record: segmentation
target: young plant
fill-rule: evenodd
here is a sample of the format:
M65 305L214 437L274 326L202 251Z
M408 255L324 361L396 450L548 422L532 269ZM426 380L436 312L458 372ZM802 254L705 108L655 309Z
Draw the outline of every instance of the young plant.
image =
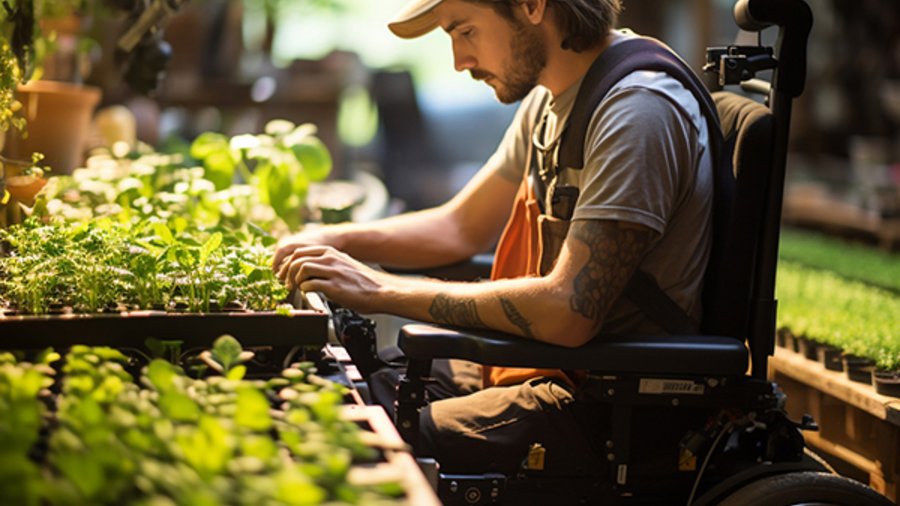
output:
M43 485L39 468L30 455L39 438L42 422L46 414L45 404L39 399L40 392L52 385L52 370L46 365L53 359L34 364L28 363L18 363L10 353L2 353L0 357L0 436L0 497L10 504L29 506L36 506L41 503Z
M779 301L778 326L790 328L795 335L803 335L842 349L847 353L870 358L878 362L878 367L887 370L900 369L900 322L894 315L900 314L900 299L891 292L840 277L831 272L808 268L798 264L782 261L779 265L776 294Z
M350 467L356 457L372 458L374 450L364 445L364 437L356 425L338 416L344 388L318 377L308 364L299 364L269 382L212 376L204 379L189 379L181 368L161 359L152 360L143 370L137 384L122 369L125 357L111 349L75 346L66 357L65 374L59 399L58 423L50 437L50 449L43 477L43 504L231 504L237 506L263 504L309 505L316 504L388 504L403 491L394 483L366 487L350 483ZM214 347L216 364L233 367L243 354L239 343L232 338L221 338ZM276 397L273 387L295 392L292 400L280 406L272 405Z
M179 304L191 311L210 311L214 302L221 307L229 305L256 310L273 310L288 292L278 281L269 267L271 251L262 244L270 241L252 233L234 232L224 229L205 231L187 228L187 220L174 219L174 228L158 221L127 224L104 220L72 224L54 220L46 224L33 220L0 232L0 239L9 244L10 252L0 258L0 300L7 306L26 313L43 314L54 308L68 307L77 312L96 312L109 308L170 308Z
M219 191L232 185L237 176L256 189L260 202L270 206L292 231L301 224L307 190L310 182L324 180L328 175L332 166L331 156L323 143L316 136L316 127L310 124L296 126L287 120L273 120L266 125L263 135L240 135L229 138L219 133L209 132L200 135L191 145L191 156L202 162L206 170L206 177L213 182Z
M243 379L247 369L242 364L250 360L254 357L254 353L250 351L244 351L239 343L233 336L227 335L223 335L216 339L213 344L211 350L205 350L200 354L199 358L213 370L231 380L238 380Z

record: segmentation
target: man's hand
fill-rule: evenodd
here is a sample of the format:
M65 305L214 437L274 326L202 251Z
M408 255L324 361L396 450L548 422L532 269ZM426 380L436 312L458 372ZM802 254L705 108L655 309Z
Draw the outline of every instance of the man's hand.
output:
M399 277L375 270L330 246L296 246L290 254L284 258L281 268L277 270L277 276L290 289L298 288L304 291L322 292L328 299L348 308L364 313L383 312L386 293L399 282Z
M342 247L338 234L331 230L326 226L315 227L308 225L301 232L288 236L284 237L278 242L276 251L272 265L273 269L277 274L282 269L284 261L297 249L312 246L329 246L340 249Z

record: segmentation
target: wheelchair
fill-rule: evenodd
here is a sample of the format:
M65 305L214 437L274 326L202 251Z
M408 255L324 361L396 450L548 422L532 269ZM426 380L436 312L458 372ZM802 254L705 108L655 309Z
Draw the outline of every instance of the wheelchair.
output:
M784 179L792 101L802 93L805 84L806 46L813 15L804 0L739 0L735 7L735 20L742 29L757 32L772 26L779 31L776 47L736 46L709 49L706 69L714 88L735 85L767 95L764 104L721 88L713 93L735 178L716 190L713 217L713 247L703 290L704 318L698 335L600 336L580 348L569 349L494 332L465 330L425 324L407 324L399 332L398 345L408 360L406 373L398 388L395 423L406 443L416 445L420 410L427 403L425 390L433 360L456 358L494 366L589 370L588 381L575 402L597 413L593 437L607 465L583 475L553 475L523 468L518 474L446 475L426 457L419 460L435 477L438 495L446 505L513 504L597 504L778 505L801 504L875 505L891 503L869 488L838 475L823 461L806 448L801 430L817 430L813 419L790 420L784 410L785 396L767 378L767 358L774 353L776 303L774 291ZM447 279L488 278L490 258L427 271L422 274ZM761 71L772 71L771 84L754 78Z

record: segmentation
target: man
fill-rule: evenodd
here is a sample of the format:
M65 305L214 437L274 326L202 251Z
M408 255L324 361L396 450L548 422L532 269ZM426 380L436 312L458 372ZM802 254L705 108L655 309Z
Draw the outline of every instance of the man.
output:
M496 152L459 194L442 206L366 224L344 224L302 232L281 241L273 264L287 286L321 292L338 303L363 313L389 313L422 321L496 330L563 346L578 347L601 333L659 332L659 326L620 295L637 269L652 275L668 297L696 321L700 316L700 287L709 251L712 169L706 122L692 93L674 79L660 72L633 72L615 84L592 114L584 141L584 168L533 171L532 158L542 159L541 167L551 165L583 78L598 55L636 35L613 29L620 7L619 0L413 0L389 26L400 37L413 38L439 26L450 36L456 67L491 86L500 102L523 102ZM431 394L448 398L433 402L422 412L422 446L449 471L516 471L532 443L540 442L547 452L548 463L589 470L598 461L570 408L579 377L559 371L477 367L471 364L450 363L451 378ZM447 265L487 250L502 233L491 282L457 283L399 277L372 269L362 262L414 268ZM559 203L554 195L566 196L563 217L549 217L548 208ZM546 177L546 197L535 180Z

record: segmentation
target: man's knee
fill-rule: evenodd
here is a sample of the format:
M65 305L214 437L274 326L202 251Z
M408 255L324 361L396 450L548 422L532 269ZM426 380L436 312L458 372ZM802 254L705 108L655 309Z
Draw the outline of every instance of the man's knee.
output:
M435 457L445 470L453 472L484 472L493 471L509 473L517 471L528 456L529 448L536 443L547 449L549 459L567 465L594 459L570 409L572 394L564 387L545 379L537 379L518 386L492 388L466 396L434 402L420 412L420 436L418 449L420 456Z

